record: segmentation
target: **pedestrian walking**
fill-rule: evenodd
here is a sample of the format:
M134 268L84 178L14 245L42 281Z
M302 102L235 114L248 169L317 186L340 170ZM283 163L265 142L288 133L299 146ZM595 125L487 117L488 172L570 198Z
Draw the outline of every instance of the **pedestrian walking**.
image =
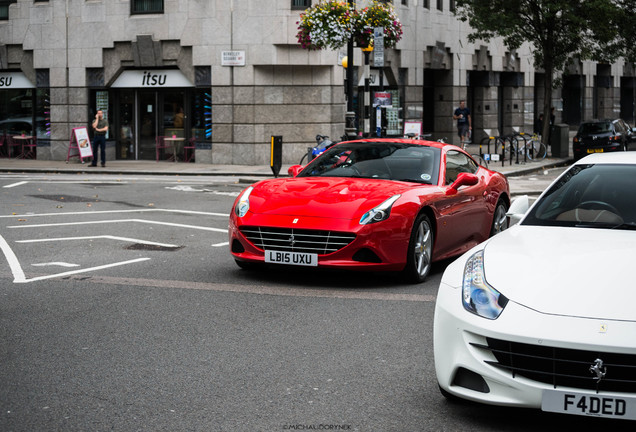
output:
M459 107L454 110L453 119L457 121L457 127L462 147L468 142L468 138L472 127L471 113L469 108L465 106L467 105L465 100L460 100Z
M104 117L103 111L99 109L96 114L95 118L92 123L93 131L94 129L93 146L93 158L91 166L93 167L97 166L98 150L100 150L101 154L101 166L105 168L106 159L106 155L105 151L106 143L105 136L108 130L108 121Z

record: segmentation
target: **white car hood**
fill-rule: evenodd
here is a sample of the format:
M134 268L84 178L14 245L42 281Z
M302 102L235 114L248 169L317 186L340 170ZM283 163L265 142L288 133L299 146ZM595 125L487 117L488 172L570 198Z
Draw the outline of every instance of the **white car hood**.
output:
M515 302L543 313L601 319L636 321L636 306L633 301L636 294L636 280L631 273L632 267L636 268L636 231L584 228L542 227L517 225L491 238L484 248L484 265L486 279L490 285Z

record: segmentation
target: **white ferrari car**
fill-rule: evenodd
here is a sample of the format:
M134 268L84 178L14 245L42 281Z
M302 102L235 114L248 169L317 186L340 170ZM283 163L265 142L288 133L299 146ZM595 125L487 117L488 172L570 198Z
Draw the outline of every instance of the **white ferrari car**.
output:
M554 182L521 217L520 222L472 249L447 267L440 284L434 315L434 351L436 374L443 396L497 405L535 408L551 412L636 420L636 277L632 278L629 268L636 267L636 151L591 155L578 161Z

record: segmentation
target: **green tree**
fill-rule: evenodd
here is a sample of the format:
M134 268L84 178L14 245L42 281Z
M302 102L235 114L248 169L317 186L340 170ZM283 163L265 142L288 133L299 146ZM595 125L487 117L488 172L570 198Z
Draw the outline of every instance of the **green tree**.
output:
M617 48L612 54L623 57L632 64L636 63L636 0L614 0L617 7L617 12L611 16L612 21L611 25L618 29L618 37L614 46Z
M558 73L562 73L573 58L602 60L609 53L616 55L622 48L617 27L607 25L615 19L628 19L619 6L620 1L633 7L634 0L456 0L458 18L469 23L472 29L469 38L471 42L501 37L509 50L518 49L525 41L531 44L535 68L545 71L544 103L543 110L544 119L542 136L547 137L549 133L549 123L551 103L551 93L556 84L555 77Z

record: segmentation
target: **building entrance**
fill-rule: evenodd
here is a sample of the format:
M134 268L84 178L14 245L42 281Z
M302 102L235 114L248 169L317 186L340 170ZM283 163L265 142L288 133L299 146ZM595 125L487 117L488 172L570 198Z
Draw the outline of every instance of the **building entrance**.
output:
M118 159L141 160L155 160L156 156L155 144L157 136L173 136L189 138L186 133L186 125L187 119L184 108L186 104L186 91L179 89L145 90L122 89L117 91L114 98L116 102L115 111L111 121L115 130L119 131L116 137L116 154Z

